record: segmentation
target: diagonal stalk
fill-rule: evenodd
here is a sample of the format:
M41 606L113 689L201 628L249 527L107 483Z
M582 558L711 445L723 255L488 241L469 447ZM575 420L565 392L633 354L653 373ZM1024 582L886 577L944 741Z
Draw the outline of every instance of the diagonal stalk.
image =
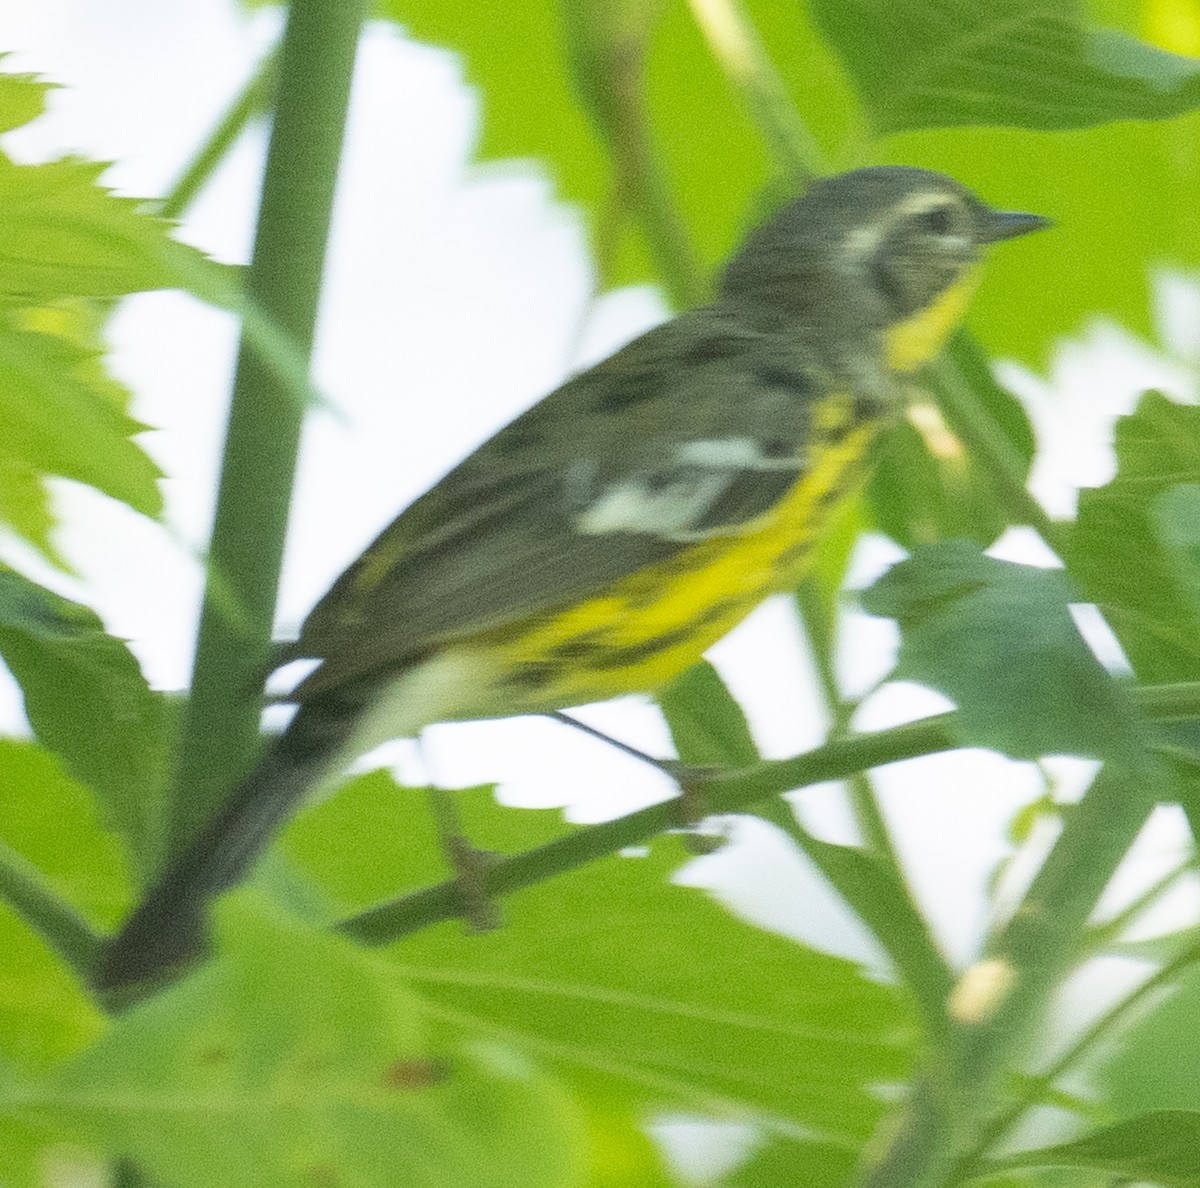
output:
M191 690L180 737L169 851L176 852L248 768L258 745L259 688L269 660L272 624L303 408L244 338L239 353L209 557L209 575L201 618ZM246 280L247 294L296 344L306 362L310 352L357 39L363 13L362 0L293 0L280 52L278 89L253 256Z

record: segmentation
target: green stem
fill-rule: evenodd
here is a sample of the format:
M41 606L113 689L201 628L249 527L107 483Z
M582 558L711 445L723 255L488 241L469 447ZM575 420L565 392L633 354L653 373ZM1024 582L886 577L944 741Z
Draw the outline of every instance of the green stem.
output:
M753 121L762 132L770 154L782 174L788 177L792 189L805 188L818 176L828 171L828 166L817 142L796 109L783 78L771 60L763 42L748 15L737 0L689 0L689 7L714 57L736 90L741 94Z
M819 841L801 827L790 807L781 801L762 805L757 812L784 829L867 926L888 955L920 1006L927 1034L933 1046L940 1046L945 1034L945 1001L952 983L952 971L935 940L911 890L870 778L860 770L845 779L850 805L867 853ZM796 601L815 658L819 684L838 733L846 729L854 707L841 698L833 665L834 624L811 578L796 590Z
M1200 710L1200 682L1181 682L1169 684L1139 687L1134 689L1134 695L1138 705L1147 716L1163 722L1191 720L1197 717Z
M916 1000L930 1045L937 1052L945 1047L948 1027L944 1005L953 985L953 973L937 945L902 876L902 872L878 854L823 841L810 834L796 818L790 806L781 796L761 802L755 814L786 832L876 938Z
M1185 875L1196 870L1197 864L1195 857L1189 857L1155 881L1123 909L1108 920L1089 929L1085 937L1083 949L1087 955L1099 954L1116 942L1125 931L1136 922L1139 917L1150 908Z
M0 899L12 908L78 973L86 979L94 968L103 944L102 940L76 911L56 894L43 872L17 851L0 841Z
M1065 820L1063 831L1013 919L990 939L986 963L967 973L990 976L995 998L978 1018L959 1019L953 1064L927 1068L914 1087L906 1113L883 1149L874 1148L857 1182L865 1188L931 1188L955 1182L954 1167L963 1150L972 1148L1000 1089L1003 1072L1021 1049L1058 981L1081 956L1080 941L1092 910L1155 803L1144 785L1158 782L1153 768L1160 761L1150 748L1138 767L1109 765ZM952 428L992 476L1014 522L1031 524L1061 557L1067 554L1069 526L1054 523L1026 490L1024 461L976 396L953 344L937 368L942 410ZM1175 720L1195 709L1195 686L1134 690L1135 699L1148 716Z
M1023 1081L1021 1090L1012 1104L993 1119L983 1130L974 1148L966 1154L957 1169L957 1179L966 1180L980 1173L985 1156L1019 1123L1028 1111L1039 1104L1063 1074L1078 1061L1092 1052L1099 1041L1112 1031L1138 1006L1154 992L1169 985L1180 973L1200 960L1200 945L1193 944L1096 1019L1057 1059L1042 1072Z
M181 732L171 845L176 851L212 811L250 764L258 745L259 689L268 661L280 566L303 408L244 338L238 359L209 559L209 579L201 619L191 693ZM293 0L280 52L279 80L254 251L246 282L247 294L309 358L356 45L363 13L362 0Z
M1080 957L1079 940L1091 911L1154 805L1152 759L1147 758L1140 767L1106 766L1086 795L1066 818L1061 835L1011 919L988 942L984 960L963 977L987 973L970 997L963 996L953 1013L956 1025L952 1063L930 1068L917 1082L897 1134L874 1162L863 1169L859 1183L870 1188L930 1188L957 1183L954 1168L965 1150L973 1149L1001 1089L1004 1072L1013 1065L1055 986Z
M176 219L189 206L236 142L252 118L265 108L276 81L277 56L273 50L262 60L254 74L214 128L207 139L162 199L159 211L163 218Z
M808 581L797 587L795 603L802 619L814 658L820 688L833 723L833 733L840 734L845 730L856 706L842 700L833 666L834 648L834 625L824 610L814 582ZM902 867L870 781L860 771L846 780L851 808L864 844L900 874Z
M608 0L570 0L562 6L566 52L573 85L606 146L613 164L614 193L618 210L635 215L672 306L689 309L708 298L708 283L691 247L686 226L677 209L655 145L645 99L645 59L654 14L653 7L634 0L618 4Z
M966 446L970 455L986 469L995 483L1012 522L1032 526L1060 557L1066 554L1068 527L1052 520L1026 487L1026 468L1023 458L979 400L956 359L957 343L953 343L934 367L942 412L952 430Z

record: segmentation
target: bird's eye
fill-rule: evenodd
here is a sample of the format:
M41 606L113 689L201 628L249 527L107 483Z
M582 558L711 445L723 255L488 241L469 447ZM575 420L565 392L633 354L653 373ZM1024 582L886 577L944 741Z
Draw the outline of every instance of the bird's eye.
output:
M918 218L922 230L934 235L947 235L952 229L953 219L952 212L948 206L936 206L921 212Z

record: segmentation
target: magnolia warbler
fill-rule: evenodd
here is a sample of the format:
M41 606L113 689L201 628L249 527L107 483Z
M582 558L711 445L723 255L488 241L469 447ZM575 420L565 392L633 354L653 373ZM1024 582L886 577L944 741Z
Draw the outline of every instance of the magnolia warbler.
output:
M965 312L985 246L1046 225L1037 215L993 210L949 177L917 168L875 166L824 179L750 233L723 273L715 300L659 326L554 391L487 441L402 513L334 583L280 659L319 662L289 695L299 709L225 806L166 871L108 948L100 980L109 987L139 980L190 954L200 939L205 902L241 877L306 791L376 744L440 721L548 712L633 692L653 692L690 665L764 598L797 582L830 510L859 486L868 470L875 438L903 404L903 377L933 357Z

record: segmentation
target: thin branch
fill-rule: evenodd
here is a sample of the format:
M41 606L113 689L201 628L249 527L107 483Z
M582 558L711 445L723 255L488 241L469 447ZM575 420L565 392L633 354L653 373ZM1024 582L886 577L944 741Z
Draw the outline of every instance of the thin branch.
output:
M879 732L834 740L804 754L786 760L766 762L747 770L713 778L704 784L705 807L714 814L743 812L771 797L898 761L956 749L964 744L955 733L956 713L945 713ZM485 872L483 890L492 897L510 894L652 838L678 825L676 807L669 801L579 831L545 845L497 861ZM432 924L459 916L462 907L457 882L449 879L343 920L336 928L370 945L382 945ZM1194 717L1200 718L1200 681L1173 687L1168 707L1173 718L1189 703ZM1163 686L1131 690L1134 701L1152 718Z
M606 0L586 0L561 7L571 80L612 161L614 213L634 216L642 232L670 302L676 308L691 308L708 298L708 285L690 242L686 226L676 206L655 143L645 95L645 60L654 17L653 5L613 5Z
M85 980L95 967L103 942L76 910L59 897L42 871L22 855L4 843L0 841L0 899L12 908Z
M824 614L814 583L809 580L797 588L795 602L813 652L819 685L832 720L834 733L842 733L848 725L856 706L842 699L833 665L835 625ZM864 844L902 875L902 868L872 786L863 772L847 778L850 805Z
M262 61L250 79L161 201L159 212L164 218L177 219L203 188L253 118L265 108L276 82L277 70L277 55L273 49Z
M762 132L770 154L780 172L797 188L805 187L829 169L817 141L796 109L783 78L771 59L757 30L738 0L689 0L689 8L715 59L745 102L752 119Z
M951 730L954 714L942 714L879 733L838 740L791 759L765 763L743 772L713 778L704 784L705 806L712 813L736 813L782 793L846 776L861 769L952 749L958 745ZM648 840L678 825L677 807L669 800L619 818L574 832L553 842L495 862L483 874L484 891L490 896L506 895ZM461 900L456 880L450 880L363 912L340 923L337 929L370 945L379 945L461 913Z
M1090 954L1099 954L1117 941L1121 935L1178 883L1183 876L1197 870L1197 858L1193 855L1180 862L1148 887L1124 908L1109 919L1089 929L1084 936L1083 952Z
M966 1180L979 1173L985 1157L1022 1119L1029 1110L1039 1104L1067 1070L1094 1049L1096 1044L1119 1025L1132 1011L1154 992L1167 986L1184 970L1200 961L1200 943L1189 947L1101 1015L1050 1065L1041 1073L1025 1079L1015 1101L985 1127L973 1149L962 1159L957 1172L959 1178Z

